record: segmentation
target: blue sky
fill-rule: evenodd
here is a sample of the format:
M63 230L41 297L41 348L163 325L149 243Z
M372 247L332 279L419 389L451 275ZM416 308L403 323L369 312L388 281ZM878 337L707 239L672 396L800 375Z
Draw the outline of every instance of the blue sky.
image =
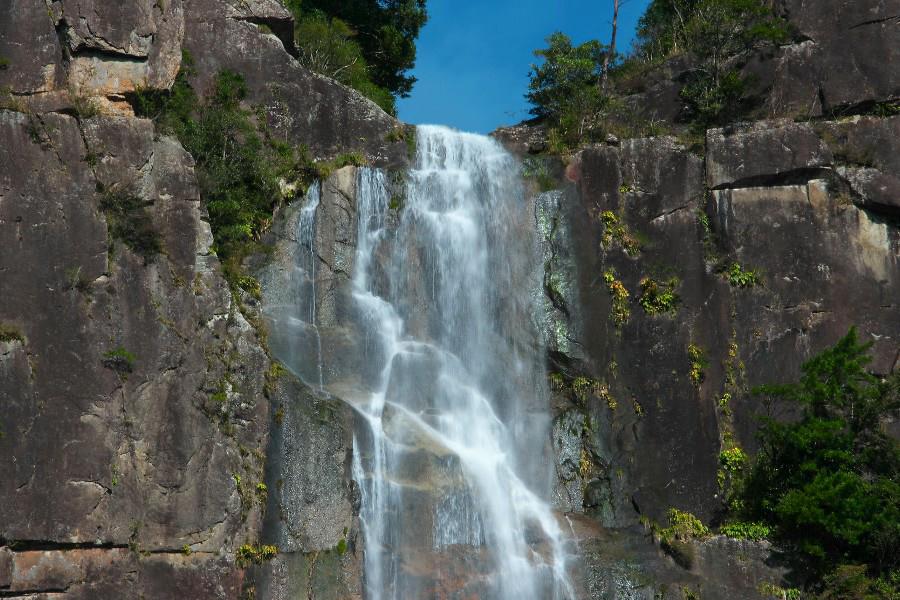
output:
M411 96L398 102L399 117L404 121L415 124L443 124L467 131L486 133L502 125L514 124L528 117L528 105L524 98L527 88L530 65L536 60L532 53L534 49L545 47L545 38L556 30L566 33L578 44L588 39L598 39L605 43L609 41L612 0L428 0L429 21L421 32L418 42L417 63L413 73L418 79ZM620 8L618 45L621 52L630 48L636 23L650 0L629 0Z

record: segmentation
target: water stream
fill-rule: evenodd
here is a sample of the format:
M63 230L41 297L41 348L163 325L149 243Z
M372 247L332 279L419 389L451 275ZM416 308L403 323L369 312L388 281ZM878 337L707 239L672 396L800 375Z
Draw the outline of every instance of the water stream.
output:
M541 310L543 260L536 233L535 208L524 192L518 162L492 139L433 126L417 127L417 156L402 185L391 184L382 170L359 168L354 194L312 187L297 220L292 262L278 303L270 308L273 351L308 384L344 399L357 410L352 473L361 491L360 522L363 535L365 597L369 600L409 600L419 598L479 598L485 600L542 600L575 598L566 569L566 537L548 503L552 475L547 384ZM351 270L337 268L349 261L328 258L334 247L347 248L338 239L356 242ZM340 225L339 236L330 230L345 221L355 200L355 236ZM319 315L317 302L329 308Z
M534 211L525 198L515 160L491 139L428 126L418 128L416 164L409 174L398 224L387 223L389 196L383 174L363 169L358 184L358 244L352 294L368 341L366 363L379 366L368 382L370 397L358 407L365 423L355 440L354 476L361 485L366 587L370 600L430 597L437 589L499 599L564 598L573 596L566 572L563 534L545 499L549 483L547 394L542 345L537 324L540 256L534 233Z

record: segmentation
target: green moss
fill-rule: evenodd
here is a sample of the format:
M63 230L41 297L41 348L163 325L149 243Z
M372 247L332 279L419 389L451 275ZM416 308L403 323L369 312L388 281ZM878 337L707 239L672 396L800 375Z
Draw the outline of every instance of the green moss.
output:
M338 543L336 547L336 550L339 556L340 554L341 556L345 554L347 550L347 543L345 538L342 538Z
M0 56L0 71L2 71L6 70L10 67L11 63L11 62L8 58L4 56Z

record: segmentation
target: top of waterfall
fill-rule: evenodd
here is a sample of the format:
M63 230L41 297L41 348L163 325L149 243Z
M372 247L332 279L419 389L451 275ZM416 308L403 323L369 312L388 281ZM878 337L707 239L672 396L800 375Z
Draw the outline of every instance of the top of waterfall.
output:
M479 134L463 132L442 125L420 125L416 127L417 145L416 168L421 169L437 169L456 168L465 169L475 167L513 167L515 163L514 157L504 149L502 145L493 138Z

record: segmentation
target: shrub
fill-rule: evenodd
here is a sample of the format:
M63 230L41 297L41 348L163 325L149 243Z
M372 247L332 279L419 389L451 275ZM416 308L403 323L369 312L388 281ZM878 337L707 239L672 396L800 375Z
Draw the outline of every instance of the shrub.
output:
M276 557L278 553L278 548L273 545L262 545L242 544L236 552L236 561L238 565L243 568L253 564L259 565Z
M900 567L900 496L900 444L882 431L881 419L900 408L900 375L876 378L865 371L871 344L860 344L854 328L834 346L803 364L800 382L760 387L753 391L766 396L766 402L786 402L801 410L798 420L784 424L764 417L759 432L760 448L742 488L743 508L740 517L772 526L779 541L793 552L794 560L818 577L830 573L843 564L866 565L870 573L883 576Z
M724 275L732 287L737 287L744 288L753 287L760 283L760 276L758 272L754 270L745 270L740 264L735 262L731 266Z
M753 522L741 522L739 521L725 524L720 527L720 533L726 536L737 539L744 539L757 541L765 539L771 534L771 528L763 523Z
M108 351L103 354L103 362L104 366L113 370L121 374L125 374L133 372L136 360L135 355L124 348L120 346L115 349Z
M649 277L645 277L640 280L641 294L638 301L647 314L654 315L664 313L675 313L680 302L680 297L675 291L679 283L678 278L673 278L662 284Z
M610 294L612 297L611 318L618 328L625 324L630 316L630 310L628 303L630 295L622 282L616 279L615 274L612 270L608 270L603 275L604 281Z
M119 240L144 259L145 263L149 262L162 251L162 240L147 209L153 203L144 200L132 192L123 189L111 188L102 195L100 202L100 209L105 213L109 235L113 239Z
M686 569L692 569L694 558L694 549L690 543L693 539L707 537L710 533L708 528L696 517L691 513L672 508L668 512L669 527L658 530L661 547L681 566Z
M254 247L261 234L270 225L274 206L282 197L282 181L307 182L318 174L304 149L291 147L271 137L263 118L243 106L247 88L242 75L222 70L215 78L207 100L201 102L188 82L192 67L191 56L184 54L182 68L170 92L139 91L134 95L133 104L138 115L155 119L161 130L176 136L195 159L201 191L209 216L215 243L214 249L224 263L226 275L233 286L238 284L241 261Z
M705 377L704 369L708 366L708 361L704 349L692 343L688 347L688 357L690 361L690 365L689 376L691 380L698 387Z
M630 233L628 229L617 215L611 211L608 210L601 213L600 218L604 226L604 230L601 239L603 246L607 248L612 247L613 243L618 243L625 251L630 256L635 256L640 253L641 246L640 242ZM620 193L627 193L632 190L626 186L623 186L624 190L620 188Z
M561 32L556 32L547 38L548 47L534 52L544 62L531 65L529 88L526 98L533 106L530 112L534 116L548 120L552 126L551 138L556 137L558 146L569 147L576 145L608 106L609 97L601 91L599 83L606 48L594 39L577 46L573 45L570 38Z

